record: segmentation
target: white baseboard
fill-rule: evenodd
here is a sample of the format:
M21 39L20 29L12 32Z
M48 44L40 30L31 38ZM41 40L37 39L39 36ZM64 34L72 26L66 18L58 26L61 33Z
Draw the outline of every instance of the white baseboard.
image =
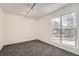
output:
M51 45L53 45L59 48L69 51L78 55L79 55L79 49L78 49L71 47L61 44L56 43L49 40L40 40L47 43Z
M4 42L5 44L3 45L7 45L19 43L29 41L37 39L38 38L27 38L23 40L22 38L19 42L19 39L18 41L8 42Z
M4 46L4 45L0 47L0 51Z

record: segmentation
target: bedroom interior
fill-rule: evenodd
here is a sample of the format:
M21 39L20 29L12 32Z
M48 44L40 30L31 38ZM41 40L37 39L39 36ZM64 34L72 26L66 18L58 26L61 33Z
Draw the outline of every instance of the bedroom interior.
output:
M79 31L78 31L79 29L79 22L78 24L79 20L78 21L79 17L79 3L0 3L0 56L78 56L79 54L79 33L78 35Z

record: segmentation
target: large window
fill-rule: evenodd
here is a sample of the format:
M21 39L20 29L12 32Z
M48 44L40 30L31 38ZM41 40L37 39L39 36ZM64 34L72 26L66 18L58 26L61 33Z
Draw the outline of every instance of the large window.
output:
M72 13L67 15L66 15L52 19L52 37L53 41L61 43L68 45L75 46L76 32L76 21L75 23L76 17L76 13Z

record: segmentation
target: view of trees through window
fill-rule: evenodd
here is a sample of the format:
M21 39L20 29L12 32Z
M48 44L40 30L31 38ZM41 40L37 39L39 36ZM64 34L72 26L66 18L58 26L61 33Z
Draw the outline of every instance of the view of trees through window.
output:
M67 15L66 15L52 19L52 39L57 42L62 42L62 43L70 45L75 46L75 36L76 32L75 34L76 30L76 27L75 29L76 25L75 21L76 17L76 13L72 13Z
M52 26L53 32L52 30L53 35L52 38L57 42L59 42L60 36L60 17L56 17L58 18L54 18L54 20L52 20Z

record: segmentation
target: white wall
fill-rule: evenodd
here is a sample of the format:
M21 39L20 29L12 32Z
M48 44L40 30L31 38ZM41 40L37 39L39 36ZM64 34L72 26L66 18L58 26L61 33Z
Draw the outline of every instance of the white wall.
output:
M3 15L1 7L0 10L0 50L3 46L3 21L2 17Z
M48 43L56 46L67 50L77 54L79 54L79 49L77 49L63 45L62 44L54 43L51 38L51 20L55 17L56 17L70 13L75 12L79 13L79 4L71 4L73 5L69 5L63 8L61 8L61 9L54 12L49 15L38 20L39 28L39 33L38 31L40 38L39 36L40 40L41 40ZM78 35L77 37L77 42L79 42ZM78 17L77 21L77 23L79 19ZM76 24L79 25L79 23ZM78 26L77 29L79 28ZM77 33L79 32L78 30ZM78 45L79 47L79 44L77 44Z
M4 40L5 46L7 44L11 44L21 42L27 41L35 39L37 39L37 29L36 31L37 25L37 21L33 19L23 17L11 14L7 13L4 13L3 17L4 15L3 19L5 20L4 24L5 22L4 26L5 24L4 30L5 28L4 33Z
M53 17L58 17L58 16L74 12L79 12L79 4L74 4L70 5L59 10L55 12L54 12L47 16L38 20L36 20L28 18L15 15L7 13L2 13L1 9L0 12L0 33L1 31L0 36L0 47L4 46L3 45L4 43L4 45L16 43L21 42L27 41L35 39L39 39L52 45L54 45L61 48L65 49L74 53L79 54L79 49L75 49L71 47L66 46L61 44L55 43L51 40L51 19L55 18ZM3 16L3 20L2 18Z

